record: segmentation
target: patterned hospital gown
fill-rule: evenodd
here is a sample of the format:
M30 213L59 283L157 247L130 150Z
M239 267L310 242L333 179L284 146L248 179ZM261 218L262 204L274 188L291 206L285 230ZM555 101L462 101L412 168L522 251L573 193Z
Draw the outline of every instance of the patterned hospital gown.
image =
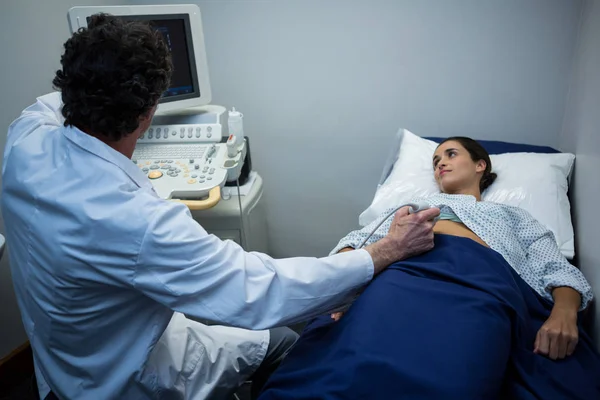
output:
M551 291L553 287L568 286L579 292L582 298L581 309L582 311L594 297L591 288L581 272L567 261L558 248L553 233L536 220L526 211L520 208L491 202L478 202L472 195L459 195L437 194L430 197L414 199L410 202L425 202L432 206L439 207L442 212L452 212L471 230L494 250L501 254L517 273L536 291L546 299L553 301ZM390 208L370 224L362 229L351 232L338 243L331 253L336 253L344 247L356 248L393 208ZM382 239L388 232L394 216L390 216L377 230L365 244L365 246Z

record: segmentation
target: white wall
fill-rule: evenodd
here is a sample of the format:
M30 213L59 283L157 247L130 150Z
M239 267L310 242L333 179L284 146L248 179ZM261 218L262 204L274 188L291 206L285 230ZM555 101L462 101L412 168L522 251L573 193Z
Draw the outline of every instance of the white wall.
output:
M245 113L245 131L251 138L254 166L264 176L272 255L325 255L343 235L357 226L358 215L372 198L390 139L400 126L408 128L418 134L446 136L456 134L558 146L581 2L560 0L370 0L341 0L231 1L195 1L201 6L215 104L234 105ZM180 0L132 0L136 4L176 2Z
M597 241L600 230L600 220L597 201L600 197L600 179L598 175L600 162L600 0L588 0L585 4L575 60L567 110L564 126L561 136L561 149L576 154L576 159L573 188L577 250L580 268L595 289L596 303L600 297L600 253ZM600 306L596 305L595 314L595 335L597 348L600 348Z
M0 72L0 87L3 91L0 104L0 155L3 151L6 141L6 128L18 116L22 109L34 102L36 97L52 90L51 82L55 72L60 65L60 56L62 52L62 45L69 35L68 24L66 14L69 8L75 5L85 5L119 3L114 0L0 0ZM14 296L8 261L8 256L6 251L0 265L0 359L27 340ZM0 215L0 232L4 234L3 220Z

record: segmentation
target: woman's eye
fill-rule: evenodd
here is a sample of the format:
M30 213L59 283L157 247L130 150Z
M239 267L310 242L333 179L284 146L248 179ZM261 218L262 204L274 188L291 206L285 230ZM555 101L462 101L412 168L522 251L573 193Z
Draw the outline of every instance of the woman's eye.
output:
M456 155L457 154L453 151L449 153L449 156L452 157Z

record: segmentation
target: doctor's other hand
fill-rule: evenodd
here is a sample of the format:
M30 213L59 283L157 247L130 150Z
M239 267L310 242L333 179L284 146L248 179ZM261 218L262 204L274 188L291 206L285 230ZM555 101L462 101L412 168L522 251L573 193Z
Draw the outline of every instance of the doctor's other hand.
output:
M409 207L404 207L396 212L387 235L382 239L377 242L364 248L371 254L375 268L376 275L392 263L420 254L430 250L434 247L434 238L433 227L435 224L434 220L440 213L439 208L432 207L414 214L409 214Z
M534 353L546 356L553 360L562 359L573 354L578 341L577 313L566 310L559 310L553 309L550 316L538 331L534 345Z

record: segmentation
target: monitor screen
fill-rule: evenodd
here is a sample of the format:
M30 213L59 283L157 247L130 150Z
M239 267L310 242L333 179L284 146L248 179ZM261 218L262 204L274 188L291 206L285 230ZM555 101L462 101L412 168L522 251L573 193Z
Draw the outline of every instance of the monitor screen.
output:
M128 15L119 17L129 20L140 20L147 21L151 26L162 34L171 53L173 68L173 73L171 79L171 85L165 92L160 100L160 103L182 100L201 96L196 67L196 59L194 55L189 17L189 15L185 14L177 15L171 14L165 15Z

